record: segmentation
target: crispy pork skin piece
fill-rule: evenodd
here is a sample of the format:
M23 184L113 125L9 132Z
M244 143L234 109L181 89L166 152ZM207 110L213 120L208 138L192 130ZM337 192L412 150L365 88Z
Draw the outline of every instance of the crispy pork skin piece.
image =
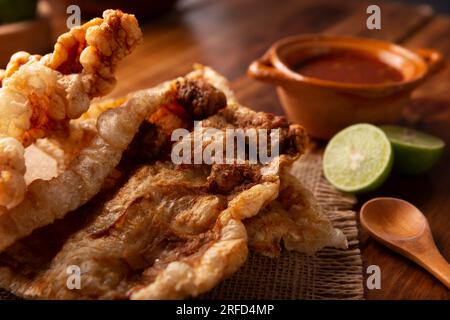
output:
M180 103L178 90L182 81L206 81L226 95L227 107L220 109L221 103L217 102L217 110L202 122L206 128L263 128L280 129L280 154L266 164L245 162L226 167L220 164L175 164L167 159L171 149L162 148L157 158L149 157L143 162L138 160L133 167L82 207L11 245L0 254L0 286L22 297L44 299L176 299L196 296L209 290L239 269L246 259L249 248L271 256L279 254L283 241L286 248L311 253L326 245L340 246L346 241L341 232L333 228L328 220L321 216L312 196L287 172L291 165L305 150L308 139L304 129L297 125L291 125L282 118L254 111L238 105L225 79L209 68L200 68L182 79L167 83L158 88L139 93L122 107L107 111L109 126L99 118L99 131L104 130L118 140L110 140L118 148L140 148L140 143L135 144L128 139L157 141L160 134L166 134L172 125L201 109L211 110L209 101L202 105L195 99L187 99L197 107ZM67 269L76 267L80 272L80 289L70 289ZM144 118L157 128L146 131L142 138L137 133ZM128 107L139 110L139 117L127 118ZM122 127L131 129L126 138L120 136ZM158 111L162 108L165 112L155 112L149 117L149 110ZM133 150L123 156L134 158ZM51 196L59 198L55 191Z

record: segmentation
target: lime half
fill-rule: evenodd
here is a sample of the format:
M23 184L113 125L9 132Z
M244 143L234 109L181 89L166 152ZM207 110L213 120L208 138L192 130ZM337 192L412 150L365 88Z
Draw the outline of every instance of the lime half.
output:
M386 179L389 175L392 167L393 157L392 147L387 137L383 131L374 125L368 124L357 124L346 128L335 135L328 144L325 150L323 162L323 167L325 176L330 183L339 190L352 193L369 192L379 187Z
M435 164L442 154L445 146L445 144L441 139L413 129L397 126L388 125L379 127L386 133L392 145L395 159L394 164L394 170L402 174L411 175L421 174L428 170Z

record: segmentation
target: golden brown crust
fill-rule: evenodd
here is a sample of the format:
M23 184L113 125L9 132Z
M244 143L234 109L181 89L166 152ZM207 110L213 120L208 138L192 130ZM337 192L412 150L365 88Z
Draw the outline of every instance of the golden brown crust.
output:
M215 128L281 128L281 154L266 165L248 163L226 167L219 165L174 165L170 160L164 161L164 150L158 159L151 158L138 170L130 174L125 170L116 180L107 192L98 194L94 200L58 221L17 242L0 255L0 286L22 297L56 299L177 299L198 295L209 290L237 270L245 261L248 249L247 241L256 248L258 243L264 245L263 253L277 252L273 249L283 238L288 249L315 250L330 242L324 240L330 228L329 222L318 214L312 202L297 210L305 191L283 171L304 151L307 141L305 132L300 126L290 125L283 119L252 111L237 104L224 79L209 68L202 68L188 75L185 79L202 80L220 87L227 96L228 106L204 121L205 126ZM110 150L124 150L139 128L144 118L151 119L147 114L173 103L175 82L168 82L158 88L138 93L121 107L108 110L100 116L97 126L98 134L105 142L93 144L103 152ZM76 173L75 178L85 177L81 182L100 181L97 170L102 169L92 166L88 160L84 165L67 171ZM70 264L81 267L81 290L67 289L67 268ZM302 232L305 208L308 208L309 221L318 222L313 227L326 230L311 234L313 242L297 236ZM71 189L75 185L68 179L60 182L57 186ZM90 185L80 197L96 193L96 185ZM40 201L44 203L57 196L56 190ZM268 225L273 231L253 228L252 224L257 226ZM27 228L24 223L10 224L11 228ZM28 208L38 218L46 215ZM165 124L157 132L171 128ZM100 150L94 150L85 156L97 154ZM104 161L113 155L105 153ZM59 213L62 218L69 208ZM325 237L319 240L313 238L317 235ZM47 187L41 183L36 189ZM43 195L36 193L35 200ZM71 199L63 199L71 205Z
M85 89L91 98L104 95L111 91L115 84L115 70L119 61L129 54L138 44L142 42L142 34L134 15L126 14L119 10L105 10L103 14L103 19L99 18L95 18L81 26L72 28L70 31L60 36L55 45L54 52L49 56L44 58L47 66L52 69L56 70L65 75L81 73L82 78L82 83Z
M249 246L251 249L271 257L276 257L281 253L283 246L287 249L312 254L327 246L346 249L347 245L346 238L342 231L334 228L329 221L322 213L316 200L310 191L303 186L299 180L290 174L286 168L280 175L280 179L281 183L279 195L276 200L272 202L267 206L257 215L244 221L249 237Z
M17 240L29 234L34 230L50 223L82 205L99 192L103 183L107 177L117 165L123 153L138 130L140 125L148 115L154 113L160 106L165 104L173 98L172 86L166 84L136 95L121 107L109 110L101 114L97 122L97 132L86 147L81 150L65 171L50 181L36 180L29 185L23 201L17 206L9 210L0 207L0 252Z
M254 183L236 182L234 188L217 193L210 183L218 178L215 171L209 166L186 165L176 166L168 161L146 165L135 173L115 195L98 209L88 212L92 220L84 225L67 240L51 261L45 262L30 275L13 276L11 260L17 263L17 249L29 251L23 247L29 241L34 243L42 240L31 237L13 246L0 257L6 267L0 274L0 283L22 296L40 298L120 298L143 299L171 299L197 295L210 289L241 266L247 256L247 234L241 221L255 215L264 207L276 198L279 186L278 171L274 170L268 174L257 173ZM67 265L87 266L82 270L82 290L68 290L65 285ZM236 174L256 173L265 168L259 165L249 165L244 171L238 170ZM281 162L286 165L293 160L282 154ZM24 261L16 270L23 270ZM110 280L105 282L105 276Z
M73 299L103 299L120 298L143 299L171 299L194 296L209 290L221 280L237 270L245 260L247 253L247 235L241 220L255 214L276 196L278 186L277 182L267 182L251 188L227 200L223 196L197 191L207 184L207 174L200 172L194 167L181 169L167 163L146 166L136 172L114 196L103 204L93 203L79 216L88 215L87 224L80 223L79 229L62 244L56 255L52 258L50 239L46 235L62 232L73 224L73 220L62 221L14 245L0 256L0 283L18 295L30 298ZM69 290L66 285L67 276L66 267L77 264L82 269L81 290ZM40 243L38 249L33 245Z
M53 53L42 57L38 55L33 56L25 52L18 52L14 54L1 76L0 97L0 136L12 138L2 142L11 144L7 148L15 148L15 140L27 148L39 139L53 135L57 136L66 130L71 119L75 119L88 109L91 98L104 95L111 91L116 82L114 75L117 64L141 42L142 35L135 17L117 10L106 10L103 15L103 19L97 18L79 27L76 27L59 37ZM26 186L24 175L5 163L0 169L0 206L10 209L18 205L25 198ZM15 158L8 160L12 163L24 162L23 153L14 153ZM8 156L1 153L0 158Z

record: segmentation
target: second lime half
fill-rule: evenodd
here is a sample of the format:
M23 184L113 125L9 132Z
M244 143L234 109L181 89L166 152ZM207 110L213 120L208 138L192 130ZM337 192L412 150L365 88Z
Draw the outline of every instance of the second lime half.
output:
M386 134L392 145L395 159L394 164L394 170L402 174L411 175L415 175L423 173L429 170L437 161L441 156L444 150L445 144L441 139L414 129L390 125L386 125L380 127Z

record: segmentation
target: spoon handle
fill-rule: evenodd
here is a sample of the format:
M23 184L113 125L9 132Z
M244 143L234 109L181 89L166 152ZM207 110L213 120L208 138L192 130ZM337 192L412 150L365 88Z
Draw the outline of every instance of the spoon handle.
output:
M418 263L432 274L438 279L450 290L450 265L441 254L436 247L437 246L433 246L417 259L414 260Z

